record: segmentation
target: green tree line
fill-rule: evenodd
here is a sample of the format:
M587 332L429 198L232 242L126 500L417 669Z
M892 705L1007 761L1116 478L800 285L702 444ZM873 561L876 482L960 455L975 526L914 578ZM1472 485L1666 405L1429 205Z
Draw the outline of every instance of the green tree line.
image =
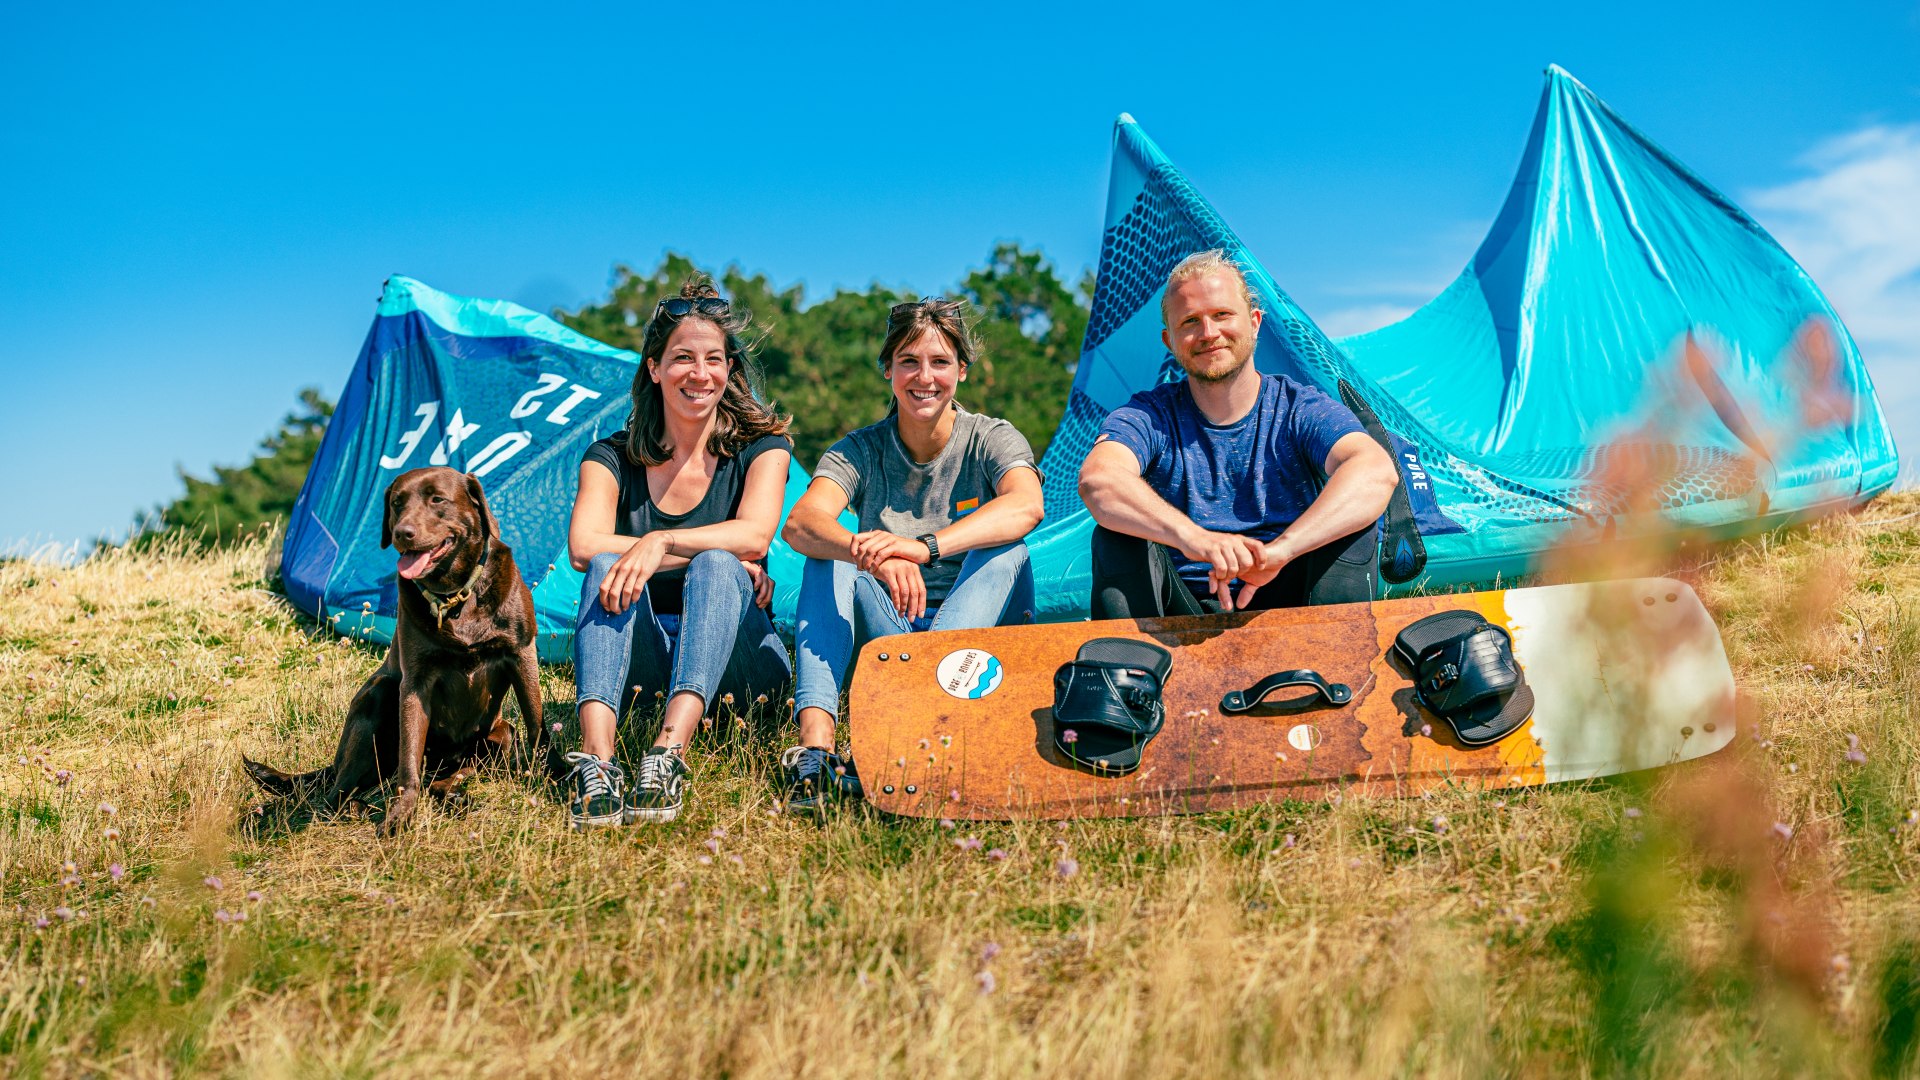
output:
M710 273L735 306L753 312L763 395L793 417L797 459L808 469L839 435L882 418L889 395L876 361L890 306L916 297L877 283L862 291L843 289L810 304L801 285L779 289L762 274L748 274L736 265L717 270L671 252L648 274L620 264L607 299L572 311L555 310L555 319L601 342L638 351L643 327L661 298L676 293L682 281L697 271ZM1012 421L1042 454L1063 411L1088 319L1093 283L1090 272L1075 283L1064 280L1040 251L1002 243L946 295L972 303L983 354L957 393L963 406ZM128 543L145 547L163 536L181 536L204 546L229 544L249 532L286 520L320 444L334 406L310 387L248 463L237 467L215 466L211 479L180 471L186 494L137 518Z

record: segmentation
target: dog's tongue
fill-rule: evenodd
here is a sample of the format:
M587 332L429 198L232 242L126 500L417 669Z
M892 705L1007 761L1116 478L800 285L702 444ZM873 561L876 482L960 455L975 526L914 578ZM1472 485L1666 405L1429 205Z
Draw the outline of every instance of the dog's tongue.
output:
M430 550L400 555L398 563L398 572L401 577L410 580L416 579L427 571L433 563L438 552L438 548Z

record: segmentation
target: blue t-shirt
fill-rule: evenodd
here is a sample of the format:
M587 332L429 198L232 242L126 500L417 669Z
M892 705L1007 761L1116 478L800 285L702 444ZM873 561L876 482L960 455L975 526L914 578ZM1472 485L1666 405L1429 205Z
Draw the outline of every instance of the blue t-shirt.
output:
M1318 389L1278 375L1264 374L1257 406L1239 421L1222 427L1211 424L1196 406L1186 380L1161 384L1139 393L1106 417L1099 436L1127 447L1141 463L1143 478L1156 493L1205 529L1272 540L1309 508L1324 484L1324 464L1334 444L1344 436L1365 430L1351 410ZM1175 549L1175 563L1184 582L1197 594L1207 594L1209 564L1189 561Z

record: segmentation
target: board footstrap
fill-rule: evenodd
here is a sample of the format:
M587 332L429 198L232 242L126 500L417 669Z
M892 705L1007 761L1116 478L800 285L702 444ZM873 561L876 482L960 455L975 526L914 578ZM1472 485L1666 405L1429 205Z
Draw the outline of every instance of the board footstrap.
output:
M1513 653L1511 632L1470 611L1451 611L1434 614L1403 628L1392 651L1411 668L1415 678L1415 696L1423 707L1448 723L1462 743L1471 746L1487 745L1504 737L1532 715L1534 696Z
M1054 678L1054 739L1057 749L1071 760L1105 775L1122 775L1138 767L1144 747L1160 730L1164 722L1163 685L1172 665L1172 653L1156 645L1127 638L1098 638L1083 644L1075 659L1057 669Z

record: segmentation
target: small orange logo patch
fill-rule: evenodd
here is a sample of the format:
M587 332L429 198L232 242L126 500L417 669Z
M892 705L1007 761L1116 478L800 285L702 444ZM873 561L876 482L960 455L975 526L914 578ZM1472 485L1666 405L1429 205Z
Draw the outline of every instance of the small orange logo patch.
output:
M980 504L980 499L975 497L960 501L955 504L955 513L962 515L968 513L978 508Z

